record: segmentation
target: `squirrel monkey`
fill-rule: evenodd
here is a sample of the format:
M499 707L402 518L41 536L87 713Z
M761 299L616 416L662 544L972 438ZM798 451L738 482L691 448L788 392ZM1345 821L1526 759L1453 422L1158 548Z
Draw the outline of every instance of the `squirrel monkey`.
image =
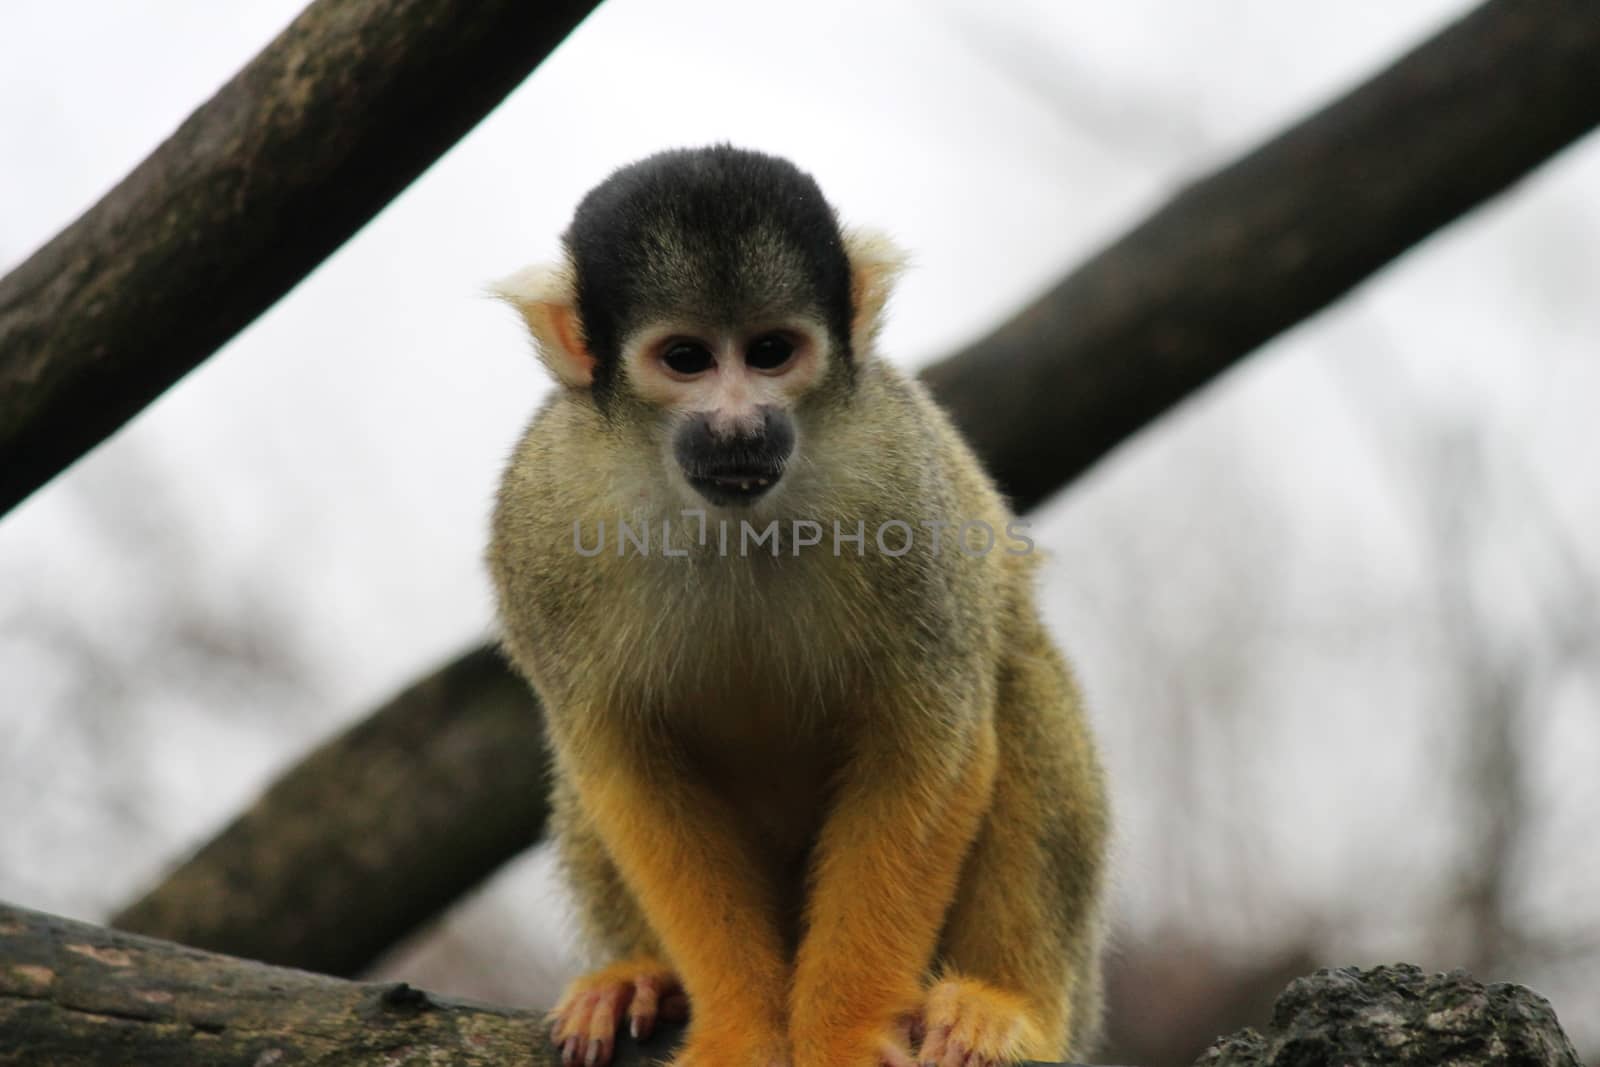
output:
M558 387L534 417L503 474L488 552L508 653L544 702L554 760L553 834L601 968L571 984L552 1015L565 1064L605 1065L620 1026L644 1037L661 1016L691 1016L675 1067L853 1067L991 1064L1083 1054L1099 1030L1101 914L1108 820L1101 770L1074 684L1035 609L1031 547L977 460L921 386L876 356L873 338L902 257L887 239L843 231L813 179L783 159L720 145L664 152L620 169L584 197L564 238L564 263L521 271L495 288L523 317Z

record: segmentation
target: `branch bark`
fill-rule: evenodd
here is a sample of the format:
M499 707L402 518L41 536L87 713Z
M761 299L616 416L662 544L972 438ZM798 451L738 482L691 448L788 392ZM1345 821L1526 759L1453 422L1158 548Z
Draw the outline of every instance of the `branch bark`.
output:
M403 693L292 768L249 809L148 894L112 918L113 925L212 950L337 975L356 975L384 951L541 836L548 811L548 785L542 714L526 683L511 673L495 650L483 648L468 653Z
M204 1067L269 1067L273 1064L336 1063L344 1067L400 1067L438 1064L554 1067L560 1060L546 1039L541 1014L437 997L403 983L356 983L232 958L0 904L0 1066L106 1062L113 1049L116 1062ZM1578 1060L1547 1001L1523 987L1506 984L1485 986L1462 973L1425 975L1415 967L1400 965L1369 970L1325 970L1291 983L1278 1001L1265 1033L1246 1030L1219 1041L1200 1060L1202 1067L1255 1067L1307 1063L1438 1064L1579 1067ZM614 1067L640 1067L664 1058L681 1037L681 1027L665 1025L645 1043L618 1036Z
M1315 314L1426 237L1505 189L1600 123L1600 17L1591 0L1490 0L1363 84L1238 160L1189 186L1133 230L1089 260L991 334L924 373L926 379L1021 509L1032 507L1262 343Z
M1430 233L1511 184L1600 121L1600 25L1589 0L1491 0L1340 100L1212 176L1199 181L983 341L927 371L925 377L1022 509L1033 506L1134 432L1270 337L1318 310ZM236 905L249 908L254 932L190 905L135 908L117 918L131 928L243 954L294 943L296 954L277 948L269 958L318 968L329 961L311 950L323 937L335 938L411 874L399 867L326 905L312 933L295 896L212 868L215 855L246 854L256 844L226 844L232 828L173 877L197 885L232 885ZM304 814L260 814L252 820L260 847L279 852L284 864L306 864L359 840L331 806L304 826ZM412 830L416 856L446 852L461 829L495 812L488 800L464 791L453 814ZM378 717L441 723L430 745L450 745L473 711L451 715L418 701L381 710ZM515 742L509 725L503 737L532 754L540 738L531 718ZM383 935L373 924L368 947L397 942L411 927L398 922ZM483 863L459 868L456 892L465 891L486 872ZM504 795L541 789L532 759L519 788L507 780ZM353 756L323 759L311 776L360 765ZM350 974L368 961L352 950L329 969ZM364 777L341 802L366 811ZM399 759L388 766L402 784L418 773ZM397 722L391 728L421 737L420 728Z
M115 430L283 295L499 103L592 9L595 0L456 0L318 0L106 196L0 282L0 515Z
M1483 984L1463 971L1426 974L1413 965L1398 964L1364 970L1356 968L1325 969L1294 981L1277 998L1269 1025L1260 1033L1250 1028L1217 1040L1194 1067L1288 1067L1307 1064L1368 1064L1389 1067L1432 1067L1443 1064L1479 1067L1582 1067L1548 1000L1522 986L1509 983Z
M540 1014L437 998L401 983L360 984L231 958L0 904L0 1066L115 1062L159 1067L168 1063L206 1067L266 1067L273 1064L335 1063L352 1067L447 1063L466 1065L556 1065L544 1037ZM641 1067L648 1059L637 1045L619 1049L619 1067Z

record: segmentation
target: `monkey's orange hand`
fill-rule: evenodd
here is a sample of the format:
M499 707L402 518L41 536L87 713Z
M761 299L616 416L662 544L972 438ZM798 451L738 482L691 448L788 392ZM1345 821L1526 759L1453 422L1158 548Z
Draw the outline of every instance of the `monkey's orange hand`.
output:
M921 1067L994 1067L1022 1059L1036 1039L1027 1006L1020 998L975 980L952 978L937 982L926 996L923 1016L925 1033L917 1059Z
M688 1004L677 976L661 961L647 956L623 961L572 981L551 1014L552 1040L561 1047L563 1067L606 1067L614 1051L616 1034L625 1014L630 1034L637 1040L649 1037L658 1019L680 1021L688 1017Z
M818 842L806 935L798 956L791 998L790 1032L797 1067L874 1067L911 1062L904 1048L906 1018L922 1006L922 981L957 883L960 868L991 796L995 767L995 740L991 722L969 722L964 734L916 747L895 736L875 739L883 749L855 754ZM913 721L927 723L925 712Z

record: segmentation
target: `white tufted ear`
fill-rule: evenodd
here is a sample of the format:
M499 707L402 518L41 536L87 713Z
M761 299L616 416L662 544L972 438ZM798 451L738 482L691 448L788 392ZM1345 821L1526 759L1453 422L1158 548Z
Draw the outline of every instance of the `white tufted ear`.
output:
M896 281L909 262L906 253L886 234L872 230L852 229L844 233L844 244L851 271L852 304L851 347L859 356L869 352L882 325L884 309Z
M593 382L595 359L586 347L577 308L574 280L569 266L538 265L525 268L491 285L489 293L513 306L522 316L534 341L540 359L558 381L571 387L588 388Z

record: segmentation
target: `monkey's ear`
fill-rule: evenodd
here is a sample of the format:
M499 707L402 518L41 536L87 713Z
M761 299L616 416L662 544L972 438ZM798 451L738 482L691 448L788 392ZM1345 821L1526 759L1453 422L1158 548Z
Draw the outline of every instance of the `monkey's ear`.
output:
M851 327L851 343L853 351L862 354L869 352L882 324L883 311L896 281L908 262L907 254L887 235L877 231L852 229L844 233L844 244L851 272L853 317Z
M519 271L491 285L488 289L492 295L507 302L521 314L534 340L540 359L560 383L584 389L592 385L596 361L584 342L571 269L565 266L532 266Z

